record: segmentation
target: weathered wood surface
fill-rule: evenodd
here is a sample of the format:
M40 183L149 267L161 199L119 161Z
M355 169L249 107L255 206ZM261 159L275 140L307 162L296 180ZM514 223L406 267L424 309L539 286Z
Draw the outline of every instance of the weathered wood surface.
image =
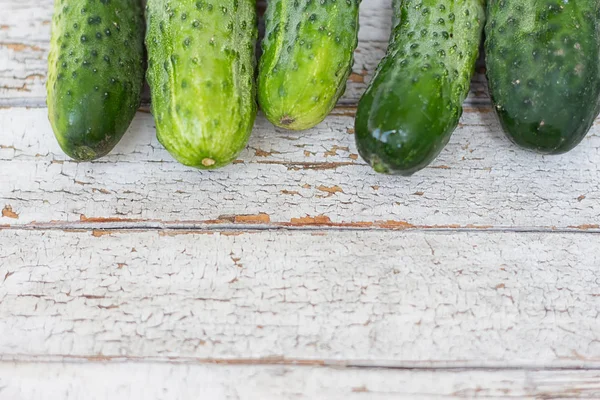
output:
M45 87L47 55L49 48L50 26L53 0L2 0L3 11L0 15L0 105L18 105L41 106L45 105ZM348 82L348 88L340 103L345 104L355 104L361 96L379 61L384 55L391 28L391 0L364 0L361 6L361 25L359 46L356 52L354 71ZM480 73L474 80L473 92L468 102L486 102L484 78ZM149 100L146 94L145 101Z
M131 129L111 155L95 163L77 164L63 155L54 138L44 109L8 108L0 111L0 206L5 208L0 225L44 224L54 221L91 223L102 220L127 225L194 225L237 222L276 226L287 225L304 226L336 224L342 227L366 228L373 227L404 228L410 227L562 230L567 229L598 230L600 207L598 156L600 149L600 125L596 125L582 145L567 155L544 157L517 149L502 134L490 108L468 109L449 145L431 167L411 178L387 177L376 174L358 158L352 133L353 115L333 115L317 128L299 133L278 131L259 117L248 148L241 154L239 163L215 172L201 172L178 165L157 141L151 114L139 113Z
M483 75L477 74L462 122L446 149L433 165L412 178L377 176L358 157L352 133L354 107L385 50L390 29L390 0L363 0L359 49L347 92L334 114L318 127L301 134L276 130L260 116L248 147L235 165L216 172L198 172L177 164L156 140L152 117L140 111L125 138L108 157L93 163L75 163L62 154L47 123L44 86L53 0L3 0L0 16L0 399L91 398L138 399L180 398L251 399L358 399L512 397L547 398L583 397L599 399L600 337L600 171L600 128L597 124L582 145L567 155L546 158L519 150L503 137L485 95Z
M0 229L0 360L24 359L57 361L92 357L203 362L230 360L278 360L289 363L411 367L499 367L524 368L589 367L600 368L600 252L600 236L576 233L540 233L324 231L194 232L178 230L148 231L83 231Z
M411 398L437 398L452 399L475 398L498 399L525 397L545 399L556 398L600 398L600 371L422 371L275 366L150 364L56 364L0 363L0 398L42 400L117 399L140 400L178 399L273 400L289 399L308 400L375 400Z

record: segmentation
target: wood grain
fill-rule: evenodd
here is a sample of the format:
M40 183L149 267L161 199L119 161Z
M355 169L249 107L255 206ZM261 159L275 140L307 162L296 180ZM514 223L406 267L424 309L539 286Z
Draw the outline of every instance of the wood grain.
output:
M433 371L325 368L281 366L245 366L118 363L58 364L0 363L0 397L8 399L52 400L59 398L65 400L85 399L89 400L104 399L150 400L169 399L278 400L285 399L358 400L363 399L376 400L410 398L435 398L452 399L475 398L497 399L510 398L581 398L596 399L600 397L600 373L596 371Z
M433 165L410 179L377 175L359 159L352 136L355 107L385 49L390 30L390 0L362 0L360 42L348 90L331 117L314 129L299 133L276 130L259 116L251 141L234 165L216 172L198 172L177 164L156 140L153 119L144 106L121 144L107 157L94 163L75 163L62 154L52 134L44 104L52 0L4 0L0 20L0 399L90 398L135 399L141 398L288 399L507 398L600 398L600 336L600 173L597 167L600 150L600 128L597 123L582 145L567 155L546 158L519 150L504 138L487 100L482 70L476 75L461 123L448 146Z
M187 227L233 223L246 227L260 223L274 227L319 225L341 228L418 228L530 230L575 230L598 231L600 208L598 157L600 150L600 126L596 125L582 145L567 155L543 157L517 149L505 139L490 108L468 109L449 145L431 167L410 178L389 177L376 174L359 159L354 143L352 110L329 118L317 128L299 133L276 130L262 118L258 120L249 145L236 164L216 172L201 172L178 165L157 141L151 114L139 113L130 130L111 155L95 163L75 163L63 155L54 138L44 109L8 108L0 111L0 183L0 208L7 208L0 218L0 225L32 225L66 223L84 227L92 223L105 222L128 227L172 226ZM249 220L246 215L257 217Z
M269 363L362 366L426 367L509 367L513 368L600 367L600 270L600 235L555 233L401 232L264 232L118 231L0 230L0 360L53 361L99 359L250 363Z

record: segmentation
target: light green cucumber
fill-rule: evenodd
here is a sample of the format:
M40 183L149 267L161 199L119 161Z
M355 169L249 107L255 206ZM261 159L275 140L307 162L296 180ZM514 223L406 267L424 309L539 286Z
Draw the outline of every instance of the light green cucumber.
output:
M359 6L361 0L269 0L266 15L266 34L262 44L263 50L259 68L259 103L267 118L277 126L294 130L308 129L320 123L334 107L346 88L346 82L352 68L354 51L357 45Z
M256 0L147 0L147 28L146 43L148 51L148 77L152 98L152 112L155 119L158 139L173 156L184 165L204 169L219 168L231 163L246 146L257 113L255 75L255 44L257 36Z

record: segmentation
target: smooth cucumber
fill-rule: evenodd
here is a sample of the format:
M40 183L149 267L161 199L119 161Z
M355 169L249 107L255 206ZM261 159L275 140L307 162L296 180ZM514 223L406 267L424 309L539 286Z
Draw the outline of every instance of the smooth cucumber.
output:
M257 112L255 76L255 46L257 34L256 0L147 0L147 15L148 81L150 85L152 98L152 110L156 123L158 139L173 156L182 164L202 169L212 169L224 166L232 162L247 144Z
M479 46L485 18L484 0L402 0L394 2L394 22L395 26L386 56L379 65L374 78L359 103L355 126L357 146L360 154L377 172L391 174L410 175L427 166L443 149L457 125L462 112L462 104L469 91L470 81L478 55Z
M488 0L488 22L486 28L486 58L489 87L496 111L505 132L511 140L522 147L546 154L560 154L570 150L580 143L590 129L599 110L600 100L600 0Z
M263 50L259 68L259 84L258 97L261 108L269 120L277 126L294 130L308 129L320 123L334 107L346 88L346 82L352 68L354 51L357 45L359 6L361 0L269 0L266 15L266 34L262 44Z
M74 159L84 161L96 159L109 153L119 141L129 126L139 105L144 73L144 35L143 10L138 0L55 0L50 51L48 63L47 98L49 119L58 142L65 153Z

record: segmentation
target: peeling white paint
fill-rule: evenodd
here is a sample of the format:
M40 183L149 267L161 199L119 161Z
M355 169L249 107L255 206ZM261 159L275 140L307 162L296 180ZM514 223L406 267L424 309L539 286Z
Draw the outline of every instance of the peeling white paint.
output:
M377 175L359 159L352 136L354 107L385 51L390 29L390 0L363 0L357 57L342 105L318 127L302 133L276 130L259 116L251 141L237 164L216 172L198 172L176 164L157 141L151 115L140 112L126 136L111 155L95 163L74 163L62 154L52 134L43 105L52 0L6 0L0 19L0 400L62 398L164 399L177 398L252 399L393 399L401 397L488 398L518 397L543 398L579 397L600 398L600 269L600 200L598 163L600 128L596 124L587 139L570 154L548 158L518 150L504 138L490 108L483 75L476 75L463 119L448 146L432 166L410 179ZM412 370L371 369L367 367L420 368ZM411 231L380 230L413 227Z
M7 108L0 112L0 164L0 208L9 205L19 218L0 217L0 224L18 225L56 221L78 222L83 218L102 218L125 223L194 223L240 214L266 214L272 224L283 223L307 216L323 216L334 223L350 225L358 223L406 223L423 227L489 227L507 229L598 229L600 210L600 173L596 156L600 153L600 125L595 125L587 139L577 148L564 156L545 157L518 149L505 138L490 108L468 109L448 146L430 167L410 178L381 176L375 173L358 157L352 133L353 116L331 116L316 128L302 132L276 131L262 116L258 120L248 147L240 156L240 162L218 171L202 172L178 165L158 142L151 114L139 113L123 140L109 156L94 163L76 163L69 160L61 151L53 135L44 109Z
M212 360L278 358L371 365L445 367L600 367L600 266L599 235L550 233L335 232L209 232L190 234L174 231L106 232L102 235L89 232L2 230L0 236L0 359L9 360L29 355L50 361L89 356L195 360L208 363Z

